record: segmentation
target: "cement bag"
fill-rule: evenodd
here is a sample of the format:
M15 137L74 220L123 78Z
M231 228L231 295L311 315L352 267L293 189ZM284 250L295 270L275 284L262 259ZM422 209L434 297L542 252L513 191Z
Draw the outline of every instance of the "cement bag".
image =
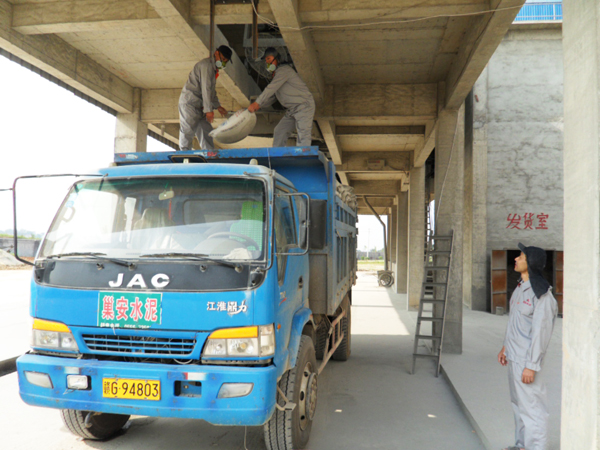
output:
M248 136L250 132L254 129L257 119L255 113L251 113L246 109L238 111L234 114L225 122L208 134L218 142L224 144L230 144L238 142Z

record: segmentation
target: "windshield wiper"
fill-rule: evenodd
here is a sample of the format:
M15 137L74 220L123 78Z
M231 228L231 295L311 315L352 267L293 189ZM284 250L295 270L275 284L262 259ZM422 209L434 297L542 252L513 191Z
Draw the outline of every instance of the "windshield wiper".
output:
M200 261L208 261L212 262L235 269L237 273L242 271L242 265L238 263L237 264L226 260L220 259L214 259L207 256L209 255L198 253L182 253L172 252L170 253L161 253L149 254L141 255L140 258L149 258L154 257L158 258L162 257L167 258L174 258L178 257L183 258Z
M129 262L124 260L108 257L107 257L105 253L93 252L71 252L69 253L57 254L46 256L46 259L58 259L64 257L74 257L72 256L91 257L100 260L107 261L126 267L131 268L135 268L135 263Z

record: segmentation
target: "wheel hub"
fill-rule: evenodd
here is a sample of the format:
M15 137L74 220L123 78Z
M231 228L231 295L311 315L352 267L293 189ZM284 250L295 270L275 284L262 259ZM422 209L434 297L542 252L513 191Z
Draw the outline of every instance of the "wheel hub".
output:
M305 430L309 424L313 419L316 410L317 394L317 375L313 370L312 365L309 361L305 366L302 375L299 396L298 408L299 416L299 423L301 430Z

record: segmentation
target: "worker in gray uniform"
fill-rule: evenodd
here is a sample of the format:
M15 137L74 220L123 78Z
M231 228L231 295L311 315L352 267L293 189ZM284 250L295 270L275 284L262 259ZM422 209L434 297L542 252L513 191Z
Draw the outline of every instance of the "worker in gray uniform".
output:
M286 113L274 130L273 147L285 147L289 136L295 129L297 133L297 146L311 146L313 120L315 112L315 101L308 88L291 65L281 63L281 57L275 48L269 46L262 57L267 65L267 70L273 73L273 79L254 103L249 106L248 110L253 113L259 109L269 106L277 99L286 109Z
M209 134L213 129L211 125L214 119L214 108L224 117L228 111L220 105L216 92L216 80L220 69L225 68L226 64L231 61L232 51L229 47L223 45L218 47L213 56L203 59L196 64L190 73L187 81L182 90L179 100L180 132L179 137L179 145L181 150L191 150L194 134L198 139L201 150L214 150L214 143Z
M557 312L557 303L551 292L549 283L544 279L542 272L546 263L546 253L543 249L531 246L527 247L520 243L521 254L515 260L515 271L521 273L521 278L510 300L510 315L503 347L498 355L498 363L509 368L509 389L515 421L515 444L507 450L547 450L548 411L542 367L544 357L550 341Z

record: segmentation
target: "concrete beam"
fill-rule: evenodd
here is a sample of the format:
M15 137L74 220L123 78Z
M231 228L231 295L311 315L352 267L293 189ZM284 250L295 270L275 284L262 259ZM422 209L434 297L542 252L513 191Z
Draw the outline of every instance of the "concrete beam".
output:
M340 144L336 134L336 126L333 120L317 120L320 129L331 156L331 160L337 165L342 164L342 152Z
M364 172L375 173L399 171L406 171L410 170L410 154L406 152L353 152L345 154L344 161L342 164L336 165L336 170L347 172ZM368 161L382 160L385 162L382 169L373 169L368 167Z
M360 180L352 182L356 195L396 195L399 189L398 182L396 181L371 181Z
M188 48L199 60L208 57L211 52L209 48L209 26L194 26L190 18L189 9L189 0L147 0L149 4L176 34ZM228 65L226 70L221 71L218 81L231 95L236 102L243 107L249 106L251 97L260 94L260 89L247 73L244 66L238 56L234 53L232 57L233 64ZM215 32L215 46L228 45L228 41L222 33L216 27Z
M147 125L149 130L154 132L174 143L177 144L179 143L179 125L171 123L148 123Z
M387 215L392 207L373 207L374 210L381 216ZM356 212L360 215L367 215L374 216L374 215L370 209L366 207L359 207Z
M142 121L149 123L154 122L175 123L179 123L178 101L181 93L181 89L154 89L150 90L142 90L142 110L141 115ZM229 111L235 111L241 108L240 106L223 87L217 87L217 93L221 105Z
M340 126L336 128L338 136L360 136L364 135L375 136L405 135L416 136L423 136L425 133L425 126L360 126L356 127Z
M131 27L140 27L140 21L146 21L150 24L160 22L161 18L148 4L145 0L131 0L126 2L118 0L81 0L79 1L58 1L50 3L19 3L14 5L12 28L22 34L30 35L116 30Z
M467 29L456 57L452 64L446 80L446 89L445 108L451 110L457 110L461 105L507 32L523 4L526 0L492 0L489 5L491 10L501 9L492 13L479 16L473 18L471 24Z
M339 24L343 23L372 22L388 22L392 20L438 16L443 16L483 11L489 8L487 1L481 0L470 2L459 0L449 0L435 4L425 3L421 0L404 0L400 2L383 2L369 3L362 0L347 0L343 1L309 1L297 2L300 16L305 25L328 24L335 23ZM435 22L436 18L430 21Z
M381 119L388 119L384 124L389 125L396 125L405 120L418 124L437 118L437 101L438 89L436 84L417 84L413 85L387 84L372 85L366 84L355 84L351 85L327 85L326 100L318 107L316 116L320 119L326 119L335 120L338 125L341 120L350 119L365 121L370 121L374 123Z
M75 1L56 1L48 3L19 3L14 6L13 28L23 34L47 34L117 30L145 27L149 27L158 22L162 23L161 16L144 0L77 0ZM227 5L216 3L215 8L215 21L216 25L225 24L252 24L252 6L248 4ZM189 6L189 20L194 25L210 25L210 3L205 0L191 0ZM259 3L259 14L269 20L274 20L267 2ZM187 13L188 8L182 2L183 10Z
M422 167L434 149L436 140L437 121L431 121L427 124L425 134L425 138L422 145L415 149L414 154L413 163L414 167Z
M215 22L217 25L222 24L251 24L253 8L249 2L245 4L223 4L216 2L215 7ZM190 16L194 23L205 25L210 25L210 2L205 0L190 0ZM258 13L267 20L275 21L275 18L267 1L260 1L257 6ZM260 17L258 22L261 23Z
M397 203L394 197L368 197L368 200L371 206L375 207L388 208L394 206L395 203ZM368 208L364 198L359 196L357 199L358 205L360 207Z
M133 113L133 88L93 60L58 37L53 35L33 36L24 36L11 28L14 6L5 0L0 0L0 46L21 59L45 71L71 86L121 113Z
M325 87L317 54L313 39L309 31L296 31L302 27L302 21L298 14L297 1L291 0L268 0L271 9L276 21L280 28L281 33L290 52L297 70L299 74L311 91L317 103L320 103L325 97Z

